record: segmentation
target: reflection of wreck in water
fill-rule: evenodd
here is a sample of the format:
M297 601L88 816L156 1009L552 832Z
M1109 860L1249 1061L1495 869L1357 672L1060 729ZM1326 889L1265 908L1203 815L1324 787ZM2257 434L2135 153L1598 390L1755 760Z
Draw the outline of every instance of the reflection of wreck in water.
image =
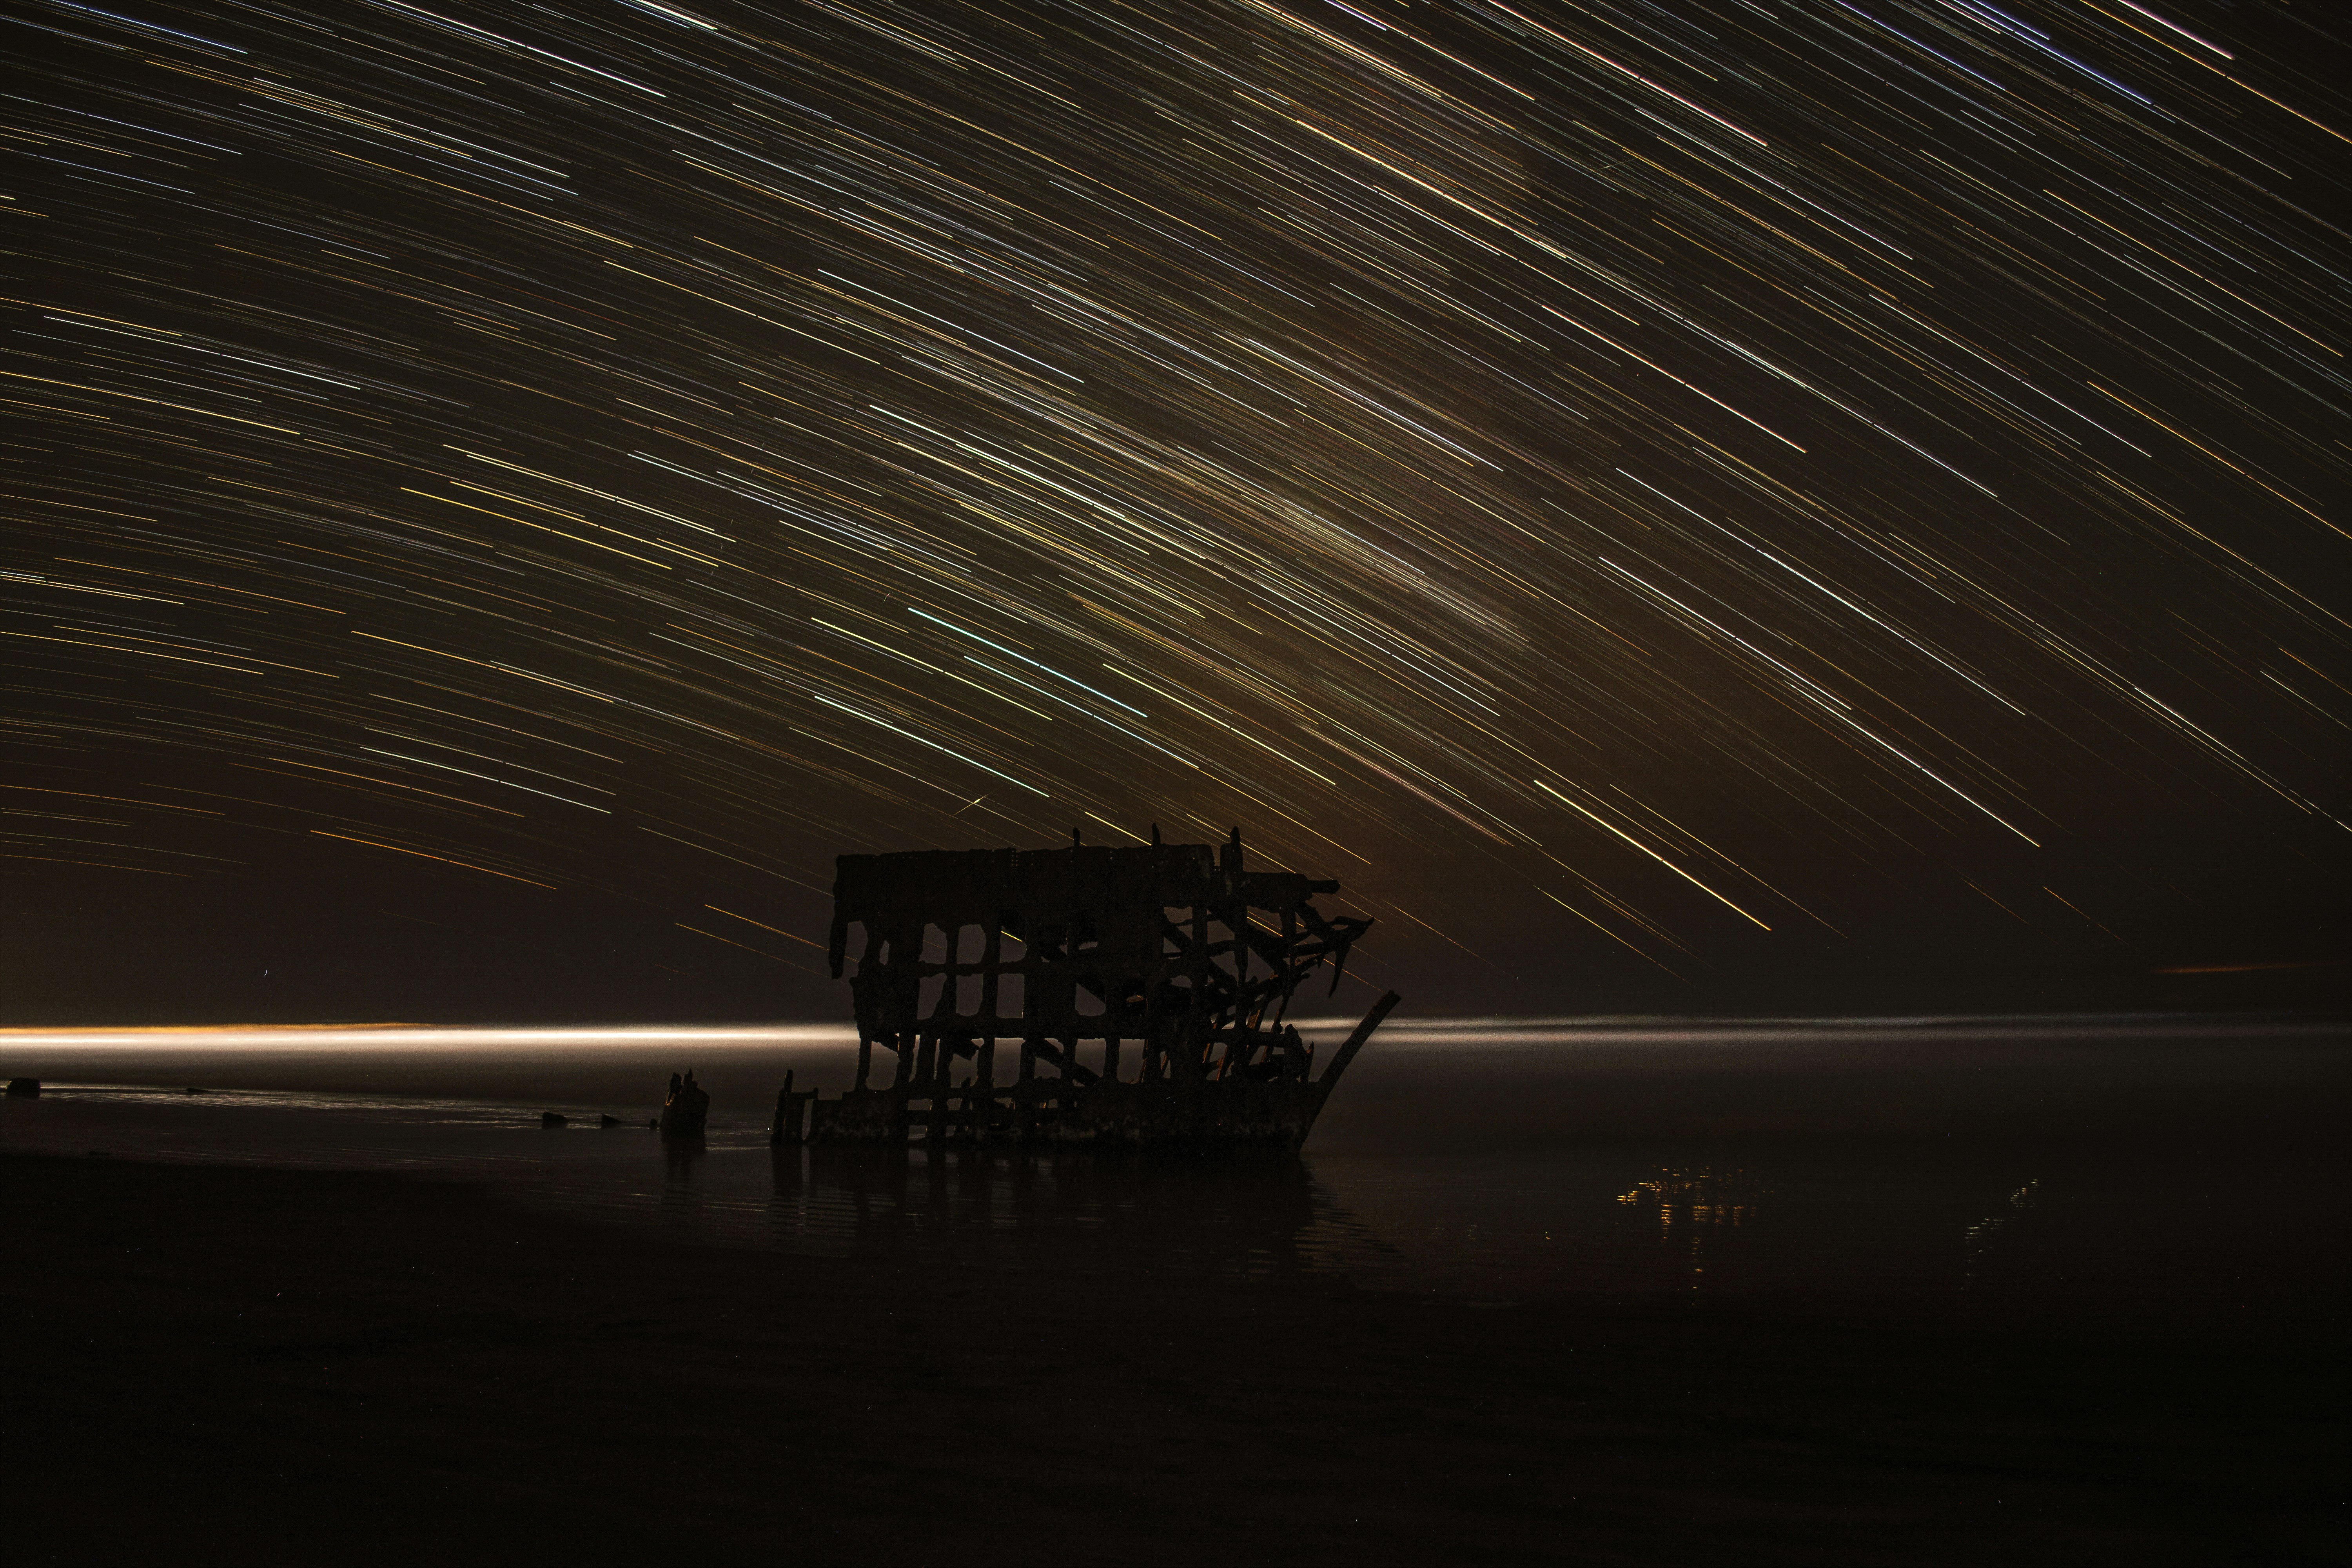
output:
M1281 1151L1237 1151L1213 1160L1103 1158L1085 1149L1029 1151L949 1143L900 1149L852 1144L772 1150L773 1187L763 1215L765 1239L788 1249L837 1257L919 1258L925 1264L1041 1271L1057 1277L1093 1271L1139 1271L1231 1279L1291 1277L1378 1253L1381 1244L1316 1179L1307 1163Z
M1344 1070L1398 998L1386 994L1314 1077L1312 1045L1283 1019L1290 999L1319 963L1333 963L1332 988L1368 919L1320 914L1311 900L1339 886L1289 872L1244 871L1238 829L1227 846L1152 845L1041 850L929 851L839 858L829 956L835 977L856 958L851 984L859 1034L856 1085L836 1100L789 1090L779 1097L773 1141L831 1143L931 1141L1118 1146L1249 1145L1296 1151ZM895 1053L891 1082L871 1083L875 1046ZM1018 1050L1012 1063L1000 1063L1000 1045Z

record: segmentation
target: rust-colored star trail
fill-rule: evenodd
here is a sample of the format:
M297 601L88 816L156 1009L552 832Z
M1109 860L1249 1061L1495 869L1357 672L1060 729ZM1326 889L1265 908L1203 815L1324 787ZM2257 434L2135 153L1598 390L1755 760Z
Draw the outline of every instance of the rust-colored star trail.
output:
M2335 7L2065 0L1748 0L723 5L9 1L5 185L0 883L19 1005L92 1016L164 1008L161 974L214 1014L837 1008L809 971L836 851L1246 834L1254 856L1339 879L1379 924L1364 971L1428 1000L1541 1010L1806 994L1888 973L2299 963L2350 872L2352 285L2352 61Z

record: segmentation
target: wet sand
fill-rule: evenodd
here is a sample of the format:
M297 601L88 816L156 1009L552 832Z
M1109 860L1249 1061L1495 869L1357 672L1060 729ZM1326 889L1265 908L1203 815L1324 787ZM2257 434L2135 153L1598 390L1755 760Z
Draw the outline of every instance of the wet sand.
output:
M1990 1313L1964 1299L1895 1310L1759 1299L1706 1303L1598 1293L1497 1304L1439 1293L1365 1291L1318 1273L1225 1280L1143 1271L924 1267L919 1251L840 1258L685 1244L649 1230L520 1208L481 1188L419 1178L0 1154L0 1343L7 1346L7 1417L0 1431L13 1561L471 1561L747 1552L814 1563L2292 1563L2341 1560L2339 1346L2311 1320L2173 1331L2071 1309Z

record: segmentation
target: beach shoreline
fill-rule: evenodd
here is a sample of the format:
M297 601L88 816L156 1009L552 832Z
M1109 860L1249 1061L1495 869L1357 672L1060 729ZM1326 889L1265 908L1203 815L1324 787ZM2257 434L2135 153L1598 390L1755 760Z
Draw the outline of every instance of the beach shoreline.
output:
M11 1415L5 1459L20 1561L99 1561L144 1551L270 1561L314 1552L346 1561L482 1560L551 1551L752 1550L817 1562L1030 1563L1082 1553L1107 1561L1777 1563L2021 1561L2316 1562L2340 1543L2333 1424L2302 1337L2113 1335L2077 1319L1991 1323L1962 1310L1878 1319L1769 1301L1668 1304L1646 1296L1504 1302L1361 1289L1326 1273L1225 1281L1137 1271L931 1268L917 1250L842 1259L686 1243L633 1226L533 1210L446 1179L0 1153Z

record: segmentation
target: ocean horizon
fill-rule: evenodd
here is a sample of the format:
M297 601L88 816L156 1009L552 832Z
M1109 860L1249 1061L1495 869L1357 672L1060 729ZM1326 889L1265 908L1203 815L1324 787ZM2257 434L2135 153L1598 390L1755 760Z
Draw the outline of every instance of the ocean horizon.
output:
M2031 1016L1852 1019L1428 1018L1393 1021L1356 1061L1297 1159L1216 1163L981 1148L771 1149L768 1114L783 1079L835 1095L852 1081L856 1034L845 1024L491 1027L401 1025L0 1030L0 1074L42 1079L43 1098L0 1101L0 1152L156 1162L374 1171L478 1184L494 1200L662 1229L692 1241L843 1256L878 1251L989 1267L1173 1268L1241 1277L1302 1271L1401 1289L1520 1299L1567 1293L1770 1295L1835 1310L1895 1295L1919 1304L2033 1300L2121 1322L2190 1318L2244 1324L2309 1316L2308 1258L2336 1222L2342 1163L2329 1153L2352 1028L2332 1016ZM714 1099L707 1140L682 1150L648 1131L670 1072L692 1068ZM1352 1018L1302 1018L1301 1028L1328 1045Z

